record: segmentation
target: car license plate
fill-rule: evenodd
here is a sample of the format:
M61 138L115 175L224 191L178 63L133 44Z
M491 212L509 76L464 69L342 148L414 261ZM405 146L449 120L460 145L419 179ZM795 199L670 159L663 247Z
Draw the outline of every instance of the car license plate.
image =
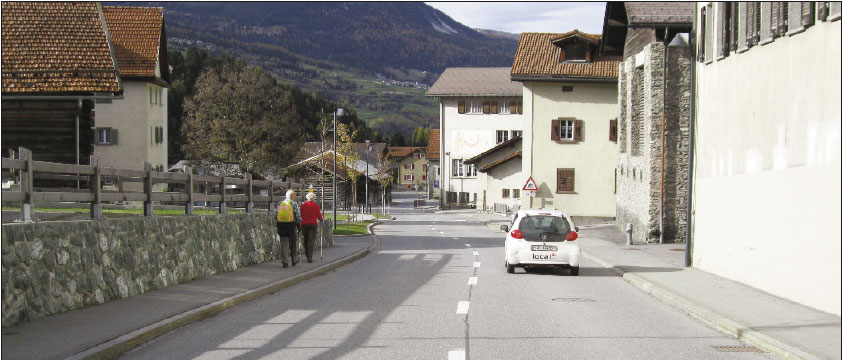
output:
M545 245L532 245L531 248L532 251L556 251L558 250L557 246Z

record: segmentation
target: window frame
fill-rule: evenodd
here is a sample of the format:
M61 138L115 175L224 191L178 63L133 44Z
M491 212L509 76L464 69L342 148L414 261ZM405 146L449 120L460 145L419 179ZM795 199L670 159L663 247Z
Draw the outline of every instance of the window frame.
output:
M116 145L115 136L116 129L109 127L102 127L100 128L96 128L96 145ZM106 139L101 139L103 134L105 135Z
M509 131L507 130L496 130L496 144L500 144L509 140Z
M483 101L481 100L468 100L467 102L466 100L465 114L474 115L482 115L484 114L483 109Z
M502 197L503 199L507 199L510 198L510 189L506 188L502 188Z

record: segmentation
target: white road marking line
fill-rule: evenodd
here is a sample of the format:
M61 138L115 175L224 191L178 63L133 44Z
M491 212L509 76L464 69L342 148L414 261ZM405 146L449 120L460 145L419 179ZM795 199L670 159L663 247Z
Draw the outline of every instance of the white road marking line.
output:
M472 246L469 244L465 244L465 246L470 248Z
M475 256L479 256L479 252L475 251L473 251L473 255Z
M453 237L453 239L457 240L460 238L456 237Z
M478 278L476 277L470 277L468 281L467 285L477 285Z
M469 306L470 302L468 301L459 301L458 304L457 311L456 309L456 314L467 314L469 310Z
M463 350L456 350L452 351L448 351L448 360L464 360L465 358L465 351Z
M444 232L439 231L441 232L439 233L444 235Z
M474 262L473 265L473 267L478 268L480 267L481 262Z

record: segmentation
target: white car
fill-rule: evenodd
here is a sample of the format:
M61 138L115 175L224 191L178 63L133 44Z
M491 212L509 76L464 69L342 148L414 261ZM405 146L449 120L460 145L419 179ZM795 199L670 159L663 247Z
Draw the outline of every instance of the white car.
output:
M515 267L556 267L570 269L570 274L576 277L579 273L579 261L581 253L580 247L574 241L578 238L577 228L568 215L558 210L529 209L518 211L513 220L512 227L503 224L500 229L507 232L505 243L505 264L508 273L515 273Z

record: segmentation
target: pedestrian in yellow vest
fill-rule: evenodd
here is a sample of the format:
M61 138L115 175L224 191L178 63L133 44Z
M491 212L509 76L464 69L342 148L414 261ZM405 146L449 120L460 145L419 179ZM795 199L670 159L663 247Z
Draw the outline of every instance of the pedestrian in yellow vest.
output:
M288 265L287 258L289 257L293 267L299 262L298 245L297 241L298 237L298 229L302 221L299 204L295 202L296 194L294 190L291 189L286 192L286 198L277 205L276 210L277 232L279 236L280 240L282 266L287 269Z

